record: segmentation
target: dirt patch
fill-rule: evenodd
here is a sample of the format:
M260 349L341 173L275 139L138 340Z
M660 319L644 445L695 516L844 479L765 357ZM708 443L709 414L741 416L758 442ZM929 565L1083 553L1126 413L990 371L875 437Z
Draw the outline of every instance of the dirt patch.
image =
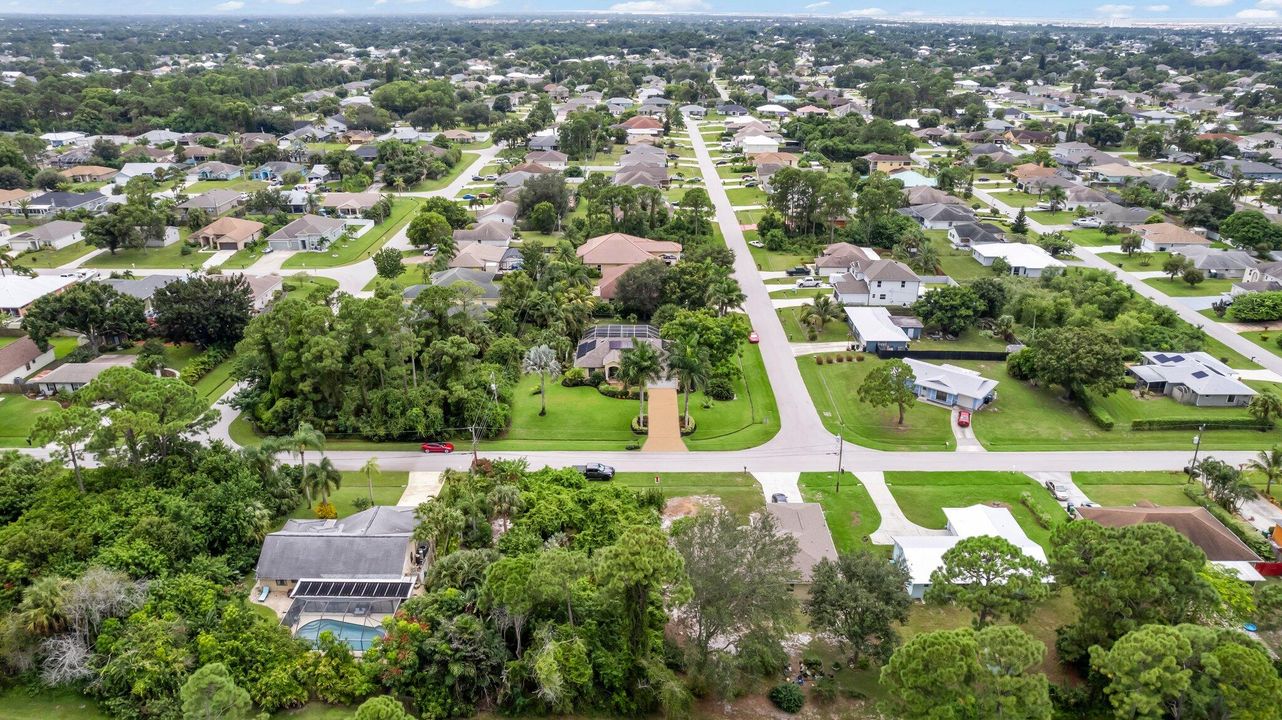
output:
M666 502L661 518L663 527L668 528L674 522L682 518L694 516L704 508L715 510L720 508L724 505L719 497L706 495L671 497Z

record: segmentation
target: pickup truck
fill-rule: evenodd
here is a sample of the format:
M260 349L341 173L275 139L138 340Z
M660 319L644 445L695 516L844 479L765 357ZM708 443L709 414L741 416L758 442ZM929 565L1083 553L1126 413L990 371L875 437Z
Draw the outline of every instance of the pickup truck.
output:
M587 480L611 480L615 473L614 467L598 463L589 463L584 465L578 465L574 466L576 470L582 474Z

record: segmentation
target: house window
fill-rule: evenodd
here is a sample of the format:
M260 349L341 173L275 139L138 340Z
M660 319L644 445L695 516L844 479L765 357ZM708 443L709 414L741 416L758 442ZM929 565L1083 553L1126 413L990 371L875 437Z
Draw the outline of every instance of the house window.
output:
M906 281L901 281L901 288L905 288L906 286Z
M283 579L277 579L275 582L277 586L283 586L287 585L288 581Z
M880 294L879 297L880 300L885 300L886 298L886 294Z
M1228 396L1227 397L1227 403L1231 404L1235 402L1235 397L1234 395L1230 395Z

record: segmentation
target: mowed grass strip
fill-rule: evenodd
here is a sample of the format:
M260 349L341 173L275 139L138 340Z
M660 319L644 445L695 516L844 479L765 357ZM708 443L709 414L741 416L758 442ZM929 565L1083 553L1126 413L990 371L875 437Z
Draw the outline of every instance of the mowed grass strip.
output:
M1188 484L1189 477L1181 472L1157 471L1138 472L1074 472L1072 476L1074 482L1091 501L1103 506L1129 506L1145 501L1161 506L1192 506L1196 504L1182 491Z
M838 484L836 471L800 473L799 484L803 502L817 502L822 506L827 524L837 550L843 554L862 548L872 548L869 537L881 524L880 514L866 489L851 472L843 472Z
M1012 472L885 472L886 482L907 519L926 528L943 529L948 522L942 508L959 508L979 504L998 504L1007 507L1029 538L1047 548L1052 528L1043 527L1021 500L1021 494L1028 492L1034 504L1054 519L1053 525L1067 520L1067 515L1048 492L1026 474Z
M821 365L816 363L816 356L802 356L797 361L804 381L826 428L834 434L840 433L849 441L867 447L883 450L919 450L945 451L955 449L955 441L950 425L950 410L920 401L906 410L904 424L898 424L898 411L896 407L875 408L859 401L856 392L869 371L881 360L865 355L863 361Z

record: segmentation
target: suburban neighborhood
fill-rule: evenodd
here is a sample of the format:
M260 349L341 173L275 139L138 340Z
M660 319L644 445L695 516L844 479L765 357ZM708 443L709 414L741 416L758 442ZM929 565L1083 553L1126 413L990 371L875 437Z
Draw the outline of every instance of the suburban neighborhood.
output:
M483 2L458 15L264 13L237 1L193 17L11 16L0 50L0 719L442 720L503 715L699 719L1282 718L1282 696L1282 430L1282 54L1268 1L1213 22L1114 5L1096 20L985 23L813 6L794 18L701 14L631 2L604 14L507 15Z

